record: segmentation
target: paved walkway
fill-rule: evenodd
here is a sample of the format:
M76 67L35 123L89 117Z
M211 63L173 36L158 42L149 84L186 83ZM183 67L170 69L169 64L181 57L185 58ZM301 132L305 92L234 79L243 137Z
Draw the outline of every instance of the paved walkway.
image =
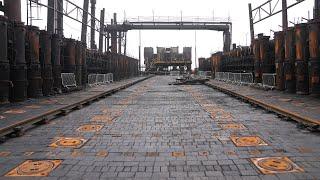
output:
M175 79L171 77L157 76L140 83L80 110L55 120L49 124L37 127L22 137L12 139L0 145L0 175L3 176L28 175L48 176L47 179L162 179L316 179L320 177L320 135L297 129L294 123L280 120L275 114L271 114L260 109L256 109L245 103L237 100L203 85L195 86L171 86L167 84ZM270 159L263 159L267 157L274 157Z

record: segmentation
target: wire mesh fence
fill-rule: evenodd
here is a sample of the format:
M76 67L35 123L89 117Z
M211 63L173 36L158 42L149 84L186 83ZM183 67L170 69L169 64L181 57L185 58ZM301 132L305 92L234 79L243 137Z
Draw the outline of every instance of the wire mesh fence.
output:
M73 87L77 87L75 75L74 73L61 73L62 85L65 88L69 89Z

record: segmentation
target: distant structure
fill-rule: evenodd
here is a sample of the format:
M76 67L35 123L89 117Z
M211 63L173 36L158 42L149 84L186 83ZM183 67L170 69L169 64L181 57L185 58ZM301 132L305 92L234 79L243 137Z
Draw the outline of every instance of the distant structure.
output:
M184 47L183 49L183 53L179 53L179 47L172 47L168 48L162 47L157 47L157 54L154 54L154 50L153 47L145 47L144 50L144 59L145 59L144 63L146 67L146 71L169 71L174 70L187 71L191 71L191 67L192 61L191 62L192 53L191 55L192 49L191 47Z

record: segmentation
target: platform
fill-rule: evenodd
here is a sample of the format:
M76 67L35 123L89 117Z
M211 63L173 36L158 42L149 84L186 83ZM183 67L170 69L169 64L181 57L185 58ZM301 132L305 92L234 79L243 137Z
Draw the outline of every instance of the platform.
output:
M301 123L308 123L312 125L320 125L320 96L310 95L302 95L290 94L282 92L275 90L270 90L268 91L248 86L242 86L235 84L214 80L212 80L206 83L207 85L226 93L230 94L238 98L240 98L246 101L262 107L271 111L278 113L283 116L288 117Z
M39 121L46 120L52 118L56 115L66 113L73 109L80 108L82 106L109 94L125 88L138 82L145 79L147 77L137 77L139 78L134 78L108 84L96 86L85 90L50 97L46 97L38 99L30 99L27 101L20 103L11 104L1 107L0 108L0 135L5 135L14 131L18 130L20 131L25 128L29 127L25 125L31 125Z

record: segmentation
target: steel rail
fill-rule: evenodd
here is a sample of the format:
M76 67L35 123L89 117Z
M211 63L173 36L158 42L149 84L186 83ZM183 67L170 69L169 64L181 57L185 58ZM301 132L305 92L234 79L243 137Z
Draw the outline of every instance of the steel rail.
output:
M133 82L127 83L118 87L107 91L87 98L71 104L51 110L35 116L18 122L1 129L0 130L0 137L16 132L17 132L17 129L30 126L43 121L46 120L51 120L55 118L53 117L60 114L64 114L69 111L75 110L75 108L81 109L79 108L83 106L83 105L88 104L94 101L99 99L110 95L114 93L127 88L138 83L139 83L152 77L153 76L148 76ZM48 118L51 117L53 118Z

